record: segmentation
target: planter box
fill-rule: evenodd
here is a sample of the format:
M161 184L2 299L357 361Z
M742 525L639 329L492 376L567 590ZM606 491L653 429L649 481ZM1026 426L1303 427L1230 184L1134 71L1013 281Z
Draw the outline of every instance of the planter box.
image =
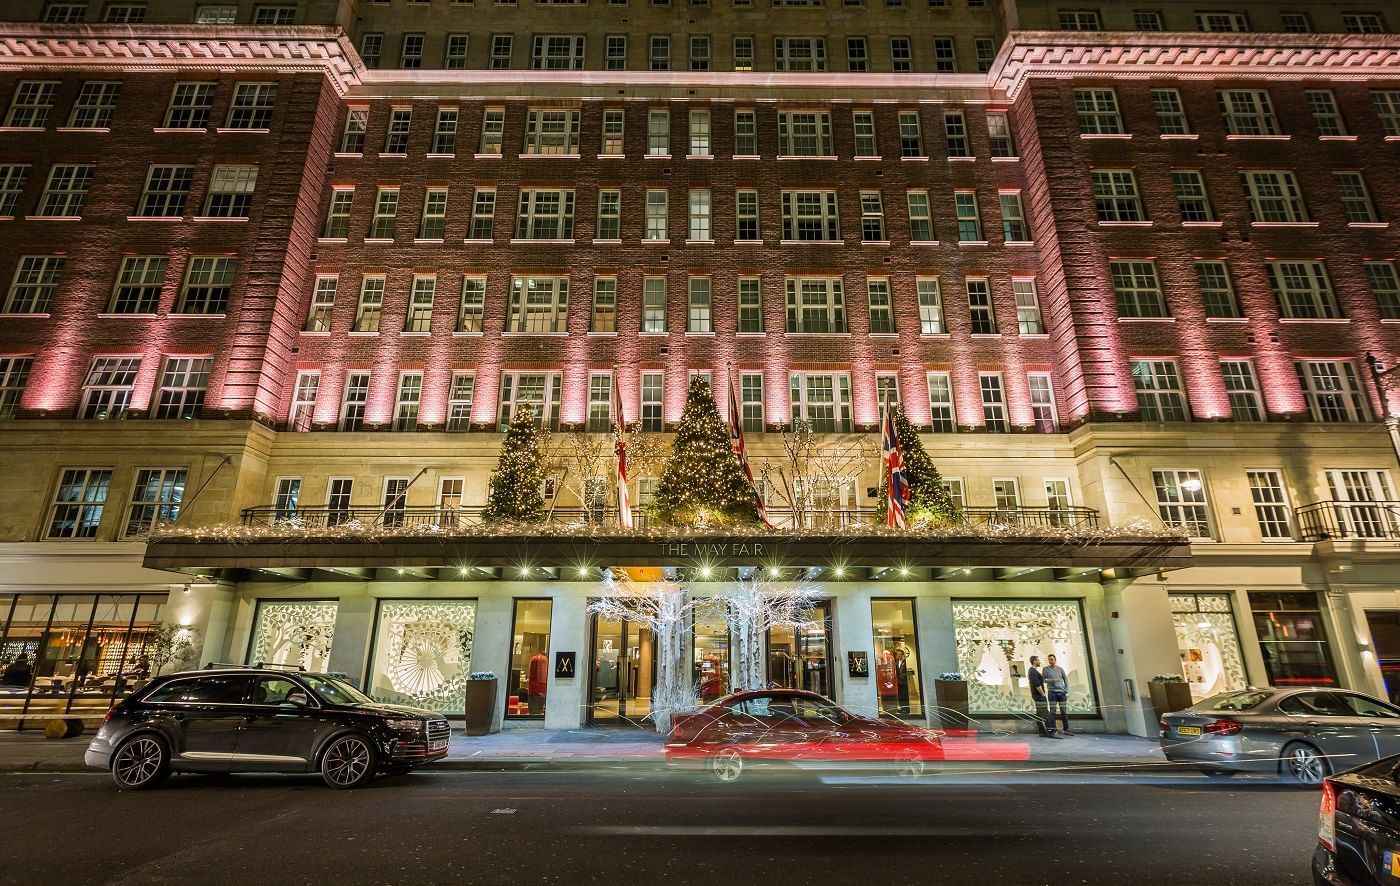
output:
M1189 683L1154 683L1148 684L1151 701L1159 718L1163 715L1190 707L1193 703Z
M487 735L493 731L497 692L497 680L468 680L466 684L464 720L464 731L466 735L473 736Z
M934 680L937 706L937 718L940 725L947 728L960 729L968 728L970 718L968 712L968 685L966 681L956 681Z

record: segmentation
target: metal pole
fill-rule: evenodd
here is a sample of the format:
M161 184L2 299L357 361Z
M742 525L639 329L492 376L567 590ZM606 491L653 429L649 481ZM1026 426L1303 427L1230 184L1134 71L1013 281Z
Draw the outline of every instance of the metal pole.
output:
M1389 388L1396 384L1400 379L1393 375L1400 367L1385 368L1371 352L1366 352L1365 361L1370 371L1382 408L1382 419L1387 428L1398 463L1400 463L1400 415L1393 414L1390 408L1388 394Z

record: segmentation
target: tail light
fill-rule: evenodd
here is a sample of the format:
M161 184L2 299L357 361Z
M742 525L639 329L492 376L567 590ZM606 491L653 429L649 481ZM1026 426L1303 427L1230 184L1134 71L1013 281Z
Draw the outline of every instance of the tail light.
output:
M110 721L116 712L116 707L114 706L107 710L103 718L103 723L106 723Z
M1237 721L1226 719L1218 719L1204 725L1202 729L1203 734L1224 735L1235 735L1242 731L1244 725Z
M1336 799L1335 790L1331 782L1324 781L1319 813L1318 832L1318 841L1330 851L1335 852L1335 821Z

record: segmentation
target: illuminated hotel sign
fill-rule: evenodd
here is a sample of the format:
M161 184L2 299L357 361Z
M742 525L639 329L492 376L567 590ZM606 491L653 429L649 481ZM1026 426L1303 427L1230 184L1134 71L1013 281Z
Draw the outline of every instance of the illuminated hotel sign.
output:
M687 542L664 542L660 544L661 557L702 557L719 558L742 557L762 557L771 553L772 545L759 542L745 541L691 541Z

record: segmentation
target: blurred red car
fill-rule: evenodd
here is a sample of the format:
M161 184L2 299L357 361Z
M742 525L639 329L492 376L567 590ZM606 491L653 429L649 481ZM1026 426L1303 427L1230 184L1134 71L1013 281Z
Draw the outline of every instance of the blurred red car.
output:
M740 692L727 696L696 712L677 717L665 743L666 760L671 763L702 763L715 778L727 782L736 780L749 766L777 763L821 767L825 765L872 764L912 777L923 774L926 762L944 760L940 733L898 721L860 717L813 692L777 689Z

